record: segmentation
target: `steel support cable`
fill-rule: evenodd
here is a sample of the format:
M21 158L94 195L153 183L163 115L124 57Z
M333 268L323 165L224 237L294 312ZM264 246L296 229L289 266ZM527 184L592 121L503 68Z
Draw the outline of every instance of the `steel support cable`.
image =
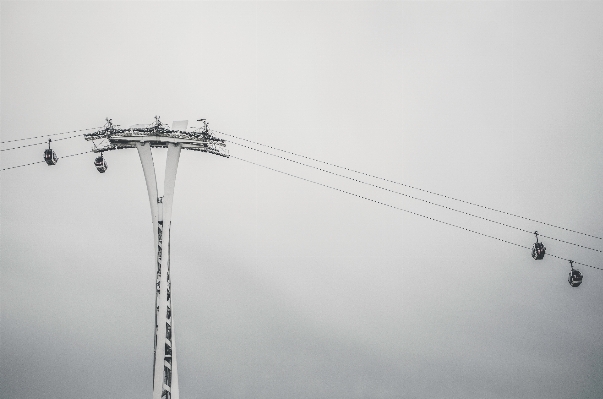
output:
M48 144L47 140L46 142L42 142L24 145L21 146L4 149L0 149L0 151L6 151L23 148L33 146L44 144ZM85 134L83 133L72 136L60 138L53 140L54 142L73 138L82 136Z
M6 170L18 168L31 165L37 164L45 162L46 161L36 161L38 162L27 163L29 164L24 164L16 166L9 167L1 169L0 170L0 171L4 171Z
M340 192L384 206L408 213L450 226L470 232L479 235L529 250L532 248L519 244L506 240L483 233L457 225L437 219L382 202L331 186L285 172L231 155L230 157L241 161L292 177ZM603 268L598 267L574 261L575 264L577 264L603 271ZM547 253L547 255L563 260L569 260L565 258Z
M456 212L479 219L530 234L534 234L534 232L518 227L510 225L470 213L453 208L416 197L367 182L310 165L284 157L241 144L228 140L224 140L230 143L268 155L311 168L336 176L341 177L376 188L392 193L400 195L432 205ZM551 239L556 241L586 249L602 253L603 251L567 241L544 235L539 234L540 237Z
M26 166L34 165L35 164L43 163L46 161L42 160L44 161L39 161L26 164L19 165L0 169L0 171L4 171L6 170L18 168ZM71 157L89 153L93 152L91 151L87 151L83 152L59 157L59 159Z
M594 238L603 240L603 238L586 233L581 232L541 221L504 211L452 197L398 182L363 172L331 163L288 151L236 136L226 133L210 129L211 132L220 134L241 140L268 148L286 153L331 166L367 176L373 178L424 192L430 194L443 197L449 199L488 210L508 215L514 217L560 229Z
M81 153L72 154L61 157L58 158L65 158L81 155L89 153L91 153L94 151L90 150L89 151L79 152Z
M2 141L0 143L1 144L18 141L47 137L64 134L74 133L78 132L82 132L90 130L100 129L104 127L102 125L101 127L97 127L85 129L82 129L53 134L36 136L27 138L16 139L12 140Z

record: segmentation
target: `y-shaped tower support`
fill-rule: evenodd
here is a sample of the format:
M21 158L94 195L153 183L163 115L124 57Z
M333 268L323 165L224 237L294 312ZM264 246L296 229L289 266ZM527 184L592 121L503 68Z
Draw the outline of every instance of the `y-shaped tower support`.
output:
M174 190L177 169L181 148L179 143L169 143L167 156L163 197L158 196L157 184L150 143L141 142L136 144L144 172L152 214L156 255L156 289L154 357L153 382L153 399L179 399L178 379L175 348L173 314L171 295L170 264L170 231Z

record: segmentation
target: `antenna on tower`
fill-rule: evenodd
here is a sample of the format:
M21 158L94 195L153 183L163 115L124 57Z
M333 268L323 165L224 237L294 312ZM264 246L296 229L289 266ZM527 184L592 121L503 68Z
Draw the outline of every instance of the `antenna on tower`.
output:
M203 123L203 128L202 133L209 134L208 123L206 119L204 118L197 120Z

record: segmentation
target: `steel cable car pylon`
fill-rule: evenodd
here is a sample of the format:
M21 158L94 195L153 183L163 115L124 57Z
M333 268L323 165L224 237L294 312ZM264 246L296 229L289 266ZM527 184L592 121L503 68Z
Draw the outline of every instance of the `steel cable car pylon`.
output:
M155 337L154 342L153 399L179 399L174 330L170 272L170 233L172 209L176 175L181 149L179 143L169 143L166 166L163 197L158 196L156 177L150 143L140 142L136 144L143 169L152 213L156 258L156 276Z
M197 151L228 157L225 141L214 137L207 131L207 127L187 132L187 121L175 121L172 128L161 123L157 116L154 123L149 125L135 125L129 128L116 128L109 119L102 130L84 135L86 140L98 140L106 142L100 148L94 145L93 152L100 152L103 163L94 165L106 169L106 164L102 156L102 152L126 148L136 148L140 158L145 178L151 210L154 236L155 266L155 315L154 338L153 389L153 399L179 399L179 391L174 330L170 269L170 233L175 182L180 153L182 149ZM159 197L151 147L168 148L166 166L163 197Z

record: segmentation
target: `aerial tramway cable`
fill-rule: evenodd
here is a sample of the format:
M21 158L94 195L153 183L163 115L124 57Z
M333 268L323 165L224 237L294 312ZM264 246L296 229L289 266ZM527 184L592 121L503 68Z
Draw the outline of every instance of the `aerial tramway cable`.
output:
M503 242L526 249L531 249L529 247L483 233L424 215L366 197L344 190L321 183L285 172L231 155L230 157L257 166L328 188L363 199L394 209L405 212L476 234ZM421 201L450 210L507 227L532 234L530 231L517 227L509 225L432 202L418 198L367 182L353 178L280 156L238 143L231 141L227 141L233 144L279 158L337 176L341 177L387 191ZM247 140L223 133L218 132L232 137L273 149L291 154L365 175L412 188L416 188L407 185L343 167L321 161L308 157ZM544 237L583 248L599 252L603 252L599 250L547 236L540 235ZM45 161L39 161L6 168L0 169L2 171L37 164ZM529 220L570 231L574 231L565 228L534 220L519 216L518 217ZM67 155L59 158L66 158L76 156L93 152L94 151L85 151L79 153ZM602 268L578 262L574 263L599 270L603 270ZM454 199L458 201L478 206L487 209L494 209L460 200ZM568 259L555 255L549 253L548 255L563 260L568 261ZM518 216L507 212L495 210L495 211L513 216ZM75 136L58 139L57 141L80 136L81 134ZM434 194L448 198L455 199L441 194L433 193ZM584 233L579 233L596 238L600 238ZM430 193L432 192L417 188L416 189ZM31 145L44 144L42 143L37 143Z
M230 140L226 140L227 142L268 155L334 175L400 195L436 206L440 207L469 216L524 232L532 234L532 232L528 230L500 222L443 205L426 200L357 179L304 163L261 150ZM216 132L228 136L280 151L341 168L372 177L395 183L395 182L362 172L339 166L287 151L278 149L274 147L251 141L221 132ZM586 249L602 253L603 251L593 248L545 235L541 235L542 237ZM4 151L43 144L47 142L42 142L6 149L1 149L0 151ZM2 171L36 164L40 162L31 163L0 169ZM79 134L73 136L55 139L57 141L78 137L84 134ZM552 226L554 225L543 222L538 222ZM452 198L441 194L436 194L448 198ZM506 214L513 215L507 212L498 211ZM479 205L477 205L487 209L492 209ZM91 130L89 129L83 129L78 131ZM65 134L66 133L58 133L54 135ZM396 183L406 186L408 185L400 183ZM467 201L457 200L463 202ZM426 191L421 189L417 190ZM528 220L532 219L523 218ZM594 236L591 237L599 238Z
M224 140L230 143L268 155L311 168L330 174L370 186L396 194L400 195L432 205L440 207L469 216L506 227L527 233L533 234L533 232L525 229L500 222L477 215L463 211L457 209L416 197L367 182L320 168L274 154L238 143L228 140ZM559 242L602 253L603 251L598 249L593 248L571 242L540 234L541 237L545 237Z
M43 161L39 161L20 165L5 168L1 169L0 170L1 171L18 168L26 166L28 166L45 162L45 160L41 160ZM72 157L84 154L90 153L93 151L84 151L86 152L82 152L74 154L58 157L59 159Z
M46 140L45 142L41 142L30 144L4 149L0 149L0 151L7 151L33 146L49 143ZM72 136L55 139L53 140L55 141L59 141L74 138L79 137L84 135L84 133L80 134L79 134Z
M519 244L500 238L483 233L444 221L411 211L389 204L379 201L357 194L341 189L321 183L270 167L251 161L231 155L230 157L241 161L292 177L343 193L362 199L381 205L418 216L440 223L463 230L479 235L506 243L512 245L529 250L532 248ZM603 268L598 267L578 262L574 262L574 263L595 269L603 271ZM563 257L547 253L547 255L563 260L567 261L570 260Z
M46 137L48 137L58 135L71 133L88 131L89 130L94 130L102 128L103 127L93 127L95 128L82 129L70 131L59 133L44 135L37 136L26 138L16 139L4 141L1 141L0 144L2 144L12 142L20 141L39 138Z
M427 193L481 208L519 218L529 221L546 225L552 227L564 230L589 237L603 240L603 238L601 237L578 231L541 221L493 208L453 197L447 195L434 192L406 184L363 172L310 157L274 147L264 144L219 131L211 130L211 132L227 136L282 152L301 157L310 160L363 175L406 187Z

